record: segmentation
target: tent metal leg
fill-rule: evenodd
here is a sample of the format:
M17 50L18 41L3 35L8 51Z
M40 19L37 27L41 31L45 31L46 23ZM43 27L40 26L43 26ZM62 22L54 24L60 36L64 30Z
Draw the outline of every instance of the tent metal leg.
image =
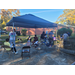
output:
M14 32L14 21L13 23L13 34ZM13 54L13 60L14 58L14 53ZM13 52L14 52L14 48L13 47ZM13 39L14 41L14 36Z
M58 50L57 43L57 33L58 27L57 25L56 32L56 47Z
M56 29L56 46L57 44L57 27Z
M36 27L35 29L35 36L36 34Z

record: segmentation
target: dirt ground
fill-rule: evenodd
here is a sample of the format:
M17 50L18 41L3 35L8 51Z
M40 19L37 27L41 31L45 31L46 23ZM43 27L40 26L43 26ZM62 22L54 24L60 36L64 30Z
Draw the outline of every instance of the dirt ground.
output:
M26 44L24 43L22 44L18 44L17 43L16 48L18 52L18 54L16 55L12 53L11 54L10 58L9 58L7 53L6 52L2 58L2 53L3 53L1 50L0 55L0 65L71 65L74 61L75 63L75 56L73 55L67 54L62 52L55 47L57 46L55 46L51 48L49 48L44 45L39 46L42 48L40 50L36 49L33 47L31 47L30 52L30 56L31 56L29 59L28 54L25 53L24 56L23 60L21 57L21 53L22 47Z

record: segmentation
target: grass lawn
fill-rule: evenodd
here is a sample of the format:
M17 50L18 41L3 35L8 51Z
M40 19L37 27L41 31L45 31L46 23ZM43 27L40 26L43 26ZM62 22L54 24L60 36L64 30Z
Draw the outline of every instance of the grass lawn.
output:
M24 43L27 42L28 37L29 37L29 35L24 36L20 35L22 36L17 36L17 38L15 42L17 43L18 42L18 38L21 38ZM2 34L0 38L2 42L2 44L6 41L4 40L10 36L7 34L3 34L3 36ZM34 35L31 35L30 38L31 36L32 42L33 40ZM40 42L40 35L37 35L39 40Z
M25 43L26 43L29 36L29 35L24 36L20 35L22 36L17 36L17 38L15 42L18 43L18 41L19 43L18 38L21 38L24 44ZM2 39L1 42L2 40L2 44L4 44L6 38L10 37L9 36L8 34L5 34L1 35L0 39ZM33 41L33 37L36 35L30 35L31 39L31 41ZM40 40L40 35L37 35L39 42ZM56 44L56 42L55 40L54 44ZM60 42L58 41L57 41L58 44Z

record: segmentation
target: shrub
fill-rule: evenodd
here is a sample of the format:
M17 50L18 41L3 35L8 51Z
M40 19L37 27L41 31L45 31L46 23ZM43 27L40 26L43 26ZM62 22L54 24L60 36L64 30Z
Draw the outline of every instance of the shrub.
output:
M57 35L63 36L62 35L66 32L70 32L68 33L72 34L72 30L70 29L64 28L62 28L57 31Z
M75 34L71 34L73 35L68 38L70 39L75 39Z
M23 36L26 36L26 32L27 30L26 29L22 29L21 31Z

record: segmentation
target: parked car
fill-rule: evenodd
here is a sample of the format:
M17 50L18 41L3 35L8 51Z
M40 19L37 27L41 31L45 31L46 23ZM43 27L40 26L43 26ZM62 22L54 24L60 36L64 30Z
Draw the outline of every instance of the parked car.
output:
M0 30L0 33L3 34L8 34L6 31L2 30Z

